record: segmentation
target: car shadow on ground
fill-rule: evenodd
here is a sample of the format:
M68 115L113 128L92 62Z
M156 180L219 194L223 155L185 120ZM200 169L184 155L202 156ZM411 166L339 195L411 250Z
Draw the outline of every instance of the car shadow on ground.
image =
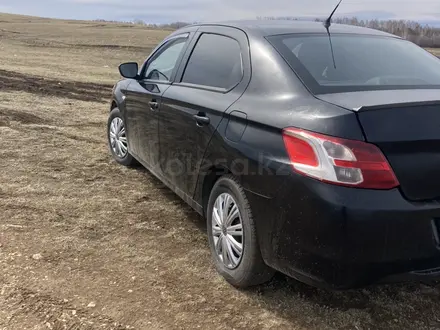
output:
M141 165L137 165L131 168L132 170L140 172L147 176L150 182L152 182L156 189L160 190L163 196L167 198L171 202L180 204L182 210L188 219L190 219L193 223L201 232L206 233L207 228L205 219L193 209L189 205L167 186L162 182L148 170Z
M273 279L267 283L256 287L241 291L257 304L264 307L267 311L277 314L289 323L308 328L322 328L325 323L329 328L348 329L420 329L424 328L435 329L440 329L440 284L432 282L431 283L379 284L355 290L336 291L312 287L277 272ZM141 171L170 202L179 204L187 218L200 230L201 234L206 235L206 220L189 206L164 184L147 170L141 167L137 167L133 170ZM344 319L344 327L340 324Z
M315 288L307 285L281 274L277 273L271 282L251 290L247 293L252 296L259 295L269 309L294 323L302 313L302 308L294 307L289 310L285 306L294 306L299 303L305 305L304 312L309 313L308 317L319 318L324 318L326 324L333 324L337 329L342 327L337 325L341 319L342 314L354 326L343 327L349 329L420 329L425 328L436 329L440 328L439 308L440 298L439 284L435 283L412 283L376 284L361 289L340 291ZM306 327L311 324L301 324Z

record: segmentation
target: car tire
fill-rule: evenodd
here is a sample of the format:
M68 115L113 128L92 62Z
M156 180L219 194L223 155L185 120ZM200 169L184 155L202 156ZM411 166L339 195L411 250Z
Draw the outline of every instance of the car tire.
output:
M123 149L115 149L112 145L111 130L112 132L112 123L117 121L121 121L123 126L121 127L125 128L124 120L118 108L114 108L110 113L107 125L107 132L108 142L109 148L113 157L119 164L130 167L138 165L138 162L134 158L128 151L124 149L125 152L118 152ZM124 134L125 142L125 148L128 148L126 134Z
M249 202L243 189L236 178L230 175L227 175L220 178L215 184L211 192L207 207L207 228L210 248L216 269L229 283L238 288L245 288L263 283L271 279L274 275L275 271L266 265L262 258L257 238L256 228ZM235 249L224 249L233 253L233 257L223 257L223 248L220 254L219 247L223 245L223 240L219 245L220 235L223 235L222 240L226 239L225 244L230 240L224 237L229 236L229 228L237 227L238 222L241 222L242 232L242 236L236 236L239 244L241 240L242 250L239 263L234 267L232 259L236 262L237 254ZM229 227L222 226L223 234L220 234L218 228L220 228L216 219L219 220L219 205L226 205L227 201L222 203L222 199L228 199L232 205L235 203L238 208L239 216L234 222L236 224ZM214 213L214 208L216 208L217 215L213 224ZM229 206L229 210L235 210L235 206ZM228 195L232 197L233 201L231 202ZM229 261L224 263L222 258ZM216 227L214 233L213 228Z

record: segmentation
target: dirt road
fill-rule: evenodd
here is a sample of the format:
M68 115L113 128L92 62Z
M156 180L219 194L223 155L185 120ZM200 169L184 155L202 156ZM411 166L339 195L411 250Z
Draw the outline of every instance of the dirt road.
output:
M113 163L107 149L105 132L111 83L118 78L116 65L125 60L143 60L156 42L168 33L129 25L59 21L0 15L0 195L0 329L358 329L440 329L440 286L422 284L383 286L347 292L333 292L311 288L280 275L266 285L246 291L239 291L229 286L215 272L209 258L204 221L168 189L145 170L124 168Z

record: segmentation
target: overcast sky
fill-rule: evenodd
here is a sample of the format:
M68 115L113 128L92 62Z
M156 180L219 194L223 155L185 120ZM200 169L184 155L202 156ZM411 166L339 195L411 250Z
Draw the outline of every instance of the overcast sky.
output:
M4 12L49 17L83 19L131 20L140 19L153 23L163 23L175 21L204 21L209 20L252 19L258 16L301 16L321 17L331 12L338 0L0 0L0 12ZM419 21L440 24L440 0L344 0L338 12L339 16L357 16L363 19L367 18L390 19L411 19Z

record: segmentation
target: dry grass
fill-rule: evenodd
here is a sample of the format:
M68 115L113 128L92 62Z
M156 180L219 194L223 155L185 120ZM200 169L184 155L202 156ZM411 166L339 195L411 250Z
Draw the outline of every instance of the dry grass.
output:
M116 67L120 61L145 58L152 46L169 32L122 25L50 20L6 15L0 15L0 169L0 266L0 329L262 329L440 329L440 291L438 286L416 284L373 287L357 291L333 292L311 288L279 275L269 284L247 291L239 291L226 284L215 272L210 262L203 220L148 172L120 167L112 161L107 150L105 132L111 83L118 78Z
M93 22L75 21L60 21L29 17L0 14L0 69L15 71L30 75L36 75L58 79L80 81L106 83L114 83L118 77L117 66L128 59L143 61L157 43L170 33L170 31L156 30L150 30L139 26L124 24L105 24Z
M440 58L440 48L428 48L427 50L436 56Z

